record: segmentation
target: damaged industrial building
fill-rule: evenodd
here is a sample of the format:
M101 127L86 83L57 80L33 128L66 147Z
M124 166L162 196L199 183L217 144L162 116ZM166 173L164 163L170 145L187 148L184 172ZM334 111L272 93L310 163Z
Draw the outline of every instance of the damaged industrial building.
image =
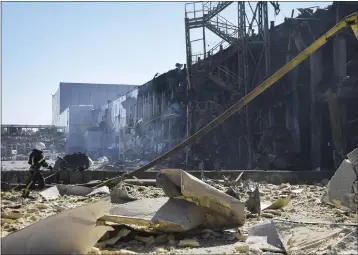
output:
M260 84L347 15L358 9L356 2L335 2L323 9L313 8L292 10L292 17L286 18L282 24L276 25L268 20L268 5L272 6L277 15L280 11L279 2L238 2L238 25L234 25L219 14L233 2L186 3L185 30L187 59L186 64L176 64L174 69L160 75L156 74L153 79L129 92L118 96L114 92L99 106L90 100L82 102L78 99L54 109L53 124L67 127L67 152L82 151L93 157L110 156L115 160L150 160L168 150L199 130ZM357 41L352 30L347 30L336 35L319 50L248 105L214 130L169 160L168 165L189 169L270 169L335 169L347 153L357 147L357 95ZM202 29L202 52L192 53L193 40L190 36L192 29ZM222 40L216 45L208 49L204 34L209 30ZM78 97L85 95L86 88L82 85L83 92L79 93ZM55 95L54 104L60 100Z
M186 64L176 63L174 69L162 74L157 74L143 85L61 83L57 92L53 97L53 126L41 127L35 132L30 130L33 126L3 126L7 151L20 148L16 141L33 143L44 138L49 150L70 154L58 158L53 168L41 171L47 186L36 191L34 175L24 184L31 171L1 171L1 252L5 254L212 254L357 254L358 173L357 88L358 52L358 2L335 2L323 9L317 8L294 9L290 17L278 26L268 20L269 6L277 16L280 11L280 2L196 2L185 4L185 31L187 59ZM237 6L238 24L234 25L220 15L230 5ZM208 29L223 41L212 47L208 46ZM200 39L192 33L194 29L200 29ZM203 52L197 53L197 41ZM95 160L90 162L85 154Z
M65 141L66 143L65 127L50 125L1 125L1 160L22 160L27 159L28 155L31 151L36 143L40 140L45 143L48 149L44 152L46 156L50 154L51 151L55 151L59 153L65 153Z

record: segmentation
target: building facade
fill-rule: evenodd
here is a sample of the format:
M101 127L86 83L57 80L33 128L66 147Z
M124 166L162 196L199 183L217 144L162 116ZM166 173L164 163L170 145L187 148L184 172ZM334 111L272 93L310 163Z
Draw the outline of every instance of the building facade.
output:
M336 2L324 9L300 9L295 11L301 13L295 18L286 18L283 24L276 25L268 22L267 4L275 4L275 11L279 11L277 2L256 2L258 17L254 17L252 22L248 22L245 12L248 2L217 2L209 7L202 2L205 19L200 24L200 17L190 18L186 12L187 65L182 68L179 64L175 69L154 78L131 92L101 103L99 108L92 100L85 104L93 106L93 120L92 127L86 131L98 133L83 135L97 142L84 142L87 146L86 150L99 156L111 154L129 160L150 160L171 148L210 122L243 97L326 32L340 20L358 7L356 2ZM208 134L170 160L179 164L186 163L188 168L195 169L203 162L206 169L251 169L257 167L261 169L303 169L332 168L343 159L345 154L358 146L357 115L358 81L357 73L358 67L358 43L352 31L347 30L339 34L318 51L273 86L253 101L243 110L235 114ZM205 49L199 57L192 54L189 30L203 24L210 30L215 32L224 41L210 49ZM231 31L221 29L208 21L216 16L230 4L238 4L239 24L230 26ZM258 30L249 29L251 23L259 21ZM62 107L68 107L67 98Z

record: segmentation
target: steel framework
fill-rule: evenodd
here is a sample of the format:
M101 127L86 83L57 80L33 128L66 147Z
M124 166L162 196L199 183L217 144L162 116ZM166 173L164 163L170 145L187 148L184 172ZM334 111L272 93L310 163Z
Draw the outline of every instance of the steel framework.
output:
M227 91L236 98L244 96L266 78L270 75L270 46L268 20L268 2L246 2L242 1L237 3L237 10L238 18L237 25L232 23L220 15L223 10L234 2L195 2L186 4L185 9L185 21L187 72L188 92L193 89L193 77L198 78L194 82L199 82L206 78L210 80L215 84ZM253 160L253 142L251 130L251 115L248 107L246 107L245 120L241 120L246 127L246 133L243 137L247 144L249 153L248 158L250 168ZM221 41L207 50L206 35L206 29L211 31L221 39ZM193 134L194 110L192 106L188 111L188 136ZM202 28L202 34L201 38L194 40L191 39L191 29ZM192 43L202 40L202 45L201 52L197 53L192 52ZM236 65L226 61L237 53L237 61ZM274 6L276 14L279 12L279 5L275 2L269 2ZM196 104L190 101L191 106Z

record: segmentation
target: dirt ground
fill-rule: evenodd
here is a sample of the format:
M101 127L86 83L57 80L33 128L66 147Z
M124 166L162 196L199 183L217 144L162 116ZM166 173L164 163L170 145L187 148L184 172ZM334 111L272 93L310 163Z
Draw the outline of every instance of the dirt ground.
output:
M138 253L201 254L207 253L216 254L231 254L235 253L256 254L262 254L261 250L255 249L244 243L248 229L254 225L276 219L311 222L352 223L358 223L358 215L350 212L346 212L320 202L325 190L325 185L299 185L291 186L285 183L280 186L262 183L259 184L261 201L274 201L281 196L291 194L292 199L288 205L282 209L266 211L259 216L248 212L246 224L238 229L219 232L209 230L198 233L151 237L146 234L137 233L123 238L113 245L99 249L95 248L90 253L115 254L122 254L134 252ZM1 192L1 209L2 215L13 213L13 220L1 218L1 233L2 237L61 211L80 206L84 204L98 200L102 196L90 197L82 197L66 196L50 202L43 200L37 192L32 192L30 199L22 200L20 192ZM130 195L139 199L165 196L161 188L129 185L128 189ZM236 190L243 196L239 198L244 202L248 199L247 191L252 189L258 184L247 182L239 185ZM180 241L186 239L192 239L198 242L199 247L191 248L180 247ZM219 189L224 191L228 188L221 184L212 184ZM153 242L147 241L153 238Z

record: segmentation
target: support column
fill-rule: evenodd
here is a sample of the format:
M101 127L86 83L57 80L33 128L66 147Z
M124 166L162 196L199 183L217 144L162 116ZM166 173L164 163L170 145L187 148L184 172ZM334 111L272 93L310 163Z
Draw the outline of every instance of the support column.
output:
M333 106L329 105L331 110L331 116L332 120L337 124L335 126L332 122L331 126L333 139L337 141L334 144L334 148L337 153L343 158L347 152L347 139L344 134L342 128L342 124L347 123L346 114L346 106L344 101L340 101L338 96L335 96L340 94L341 86L341 82L343 78L347 76L347 70L346 39L341 36L337 36L333 42L333 58L334 76L337 81L337 90L335 94L331 99L331 104L334 100L335 109L331 109Z
M346 40L344 37L338 36L333 40L333 58L334 72L334 76L337 77L342 78L346 76L347 57L346 54Z
M301 152L301 139L299 123L299 103L298 88L298 84L299 66L297 66L290 72L289 76L291 79L291 88L292 92L291 96L292 102L292 127L294 135L293 138L293 148L292 148L294 152ZM291 52L291 44L289 43L287 56L286 57L286 63L287 63L293 58L293 54ZM291 37L290 40L291 42Z
M189 19L185 17L185 22L186 54L186 59L187 65L186 63L187 81L187 95L189 99L188 103L187 104L187 137L191 136L195 132L194 123L194 110L195 105L193 101L193 92L192 79L191 81L192 75L192 60L191 45L190 34ZM186 156L186 165L188 168L188 164L194 159L194 144L191 145L187 147Z
M313 55L310 58L310 96L311 100L310 107L311 134L311 165L312 169L320 167L321 163L321 114L318 112L316 102L316 92L318 83L322 80L322 55L320 50Z

